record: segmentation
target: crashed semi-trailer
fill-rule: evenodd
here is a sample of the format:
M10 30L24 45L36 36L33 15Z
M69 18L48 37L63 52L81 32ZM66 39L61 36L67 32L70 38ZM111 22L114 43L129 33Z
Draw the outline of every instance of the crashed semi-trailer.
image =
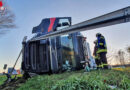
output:
M122 9L103 15L86 21L73 25L71 25L71 18L69 17L65 17L51 18L43 19L40 25L36 27L33 28L33 33L36 33L36 36L35 36L29 40L23 42L23 53L22 68L25 72L44 73L55 72L62 71L66 69L67 64L69 64L72 70L82 69L83 68L81 63L79 62L84 61L85 61L85 57L83 53L84 52L83 47L82 35L78 32L82 31L89 30L102 27L108 26L116 24L125 23L130 21L130 7L127 7Z
M70 34L59 36L34 41L30 41L33 39L53 32L62 30L63 28L70 27L71 25L71 18L69 17L58 17L56 18L49 18L43 19L39 26L33 28L32 33L36 33L36 35L30 40L26 42L24 40L23 45L23 54L22 69L27 72L37 73L41 74L42 73L55 73L60 71L64 71L69 69L72 70L78 70L83 68L81 63L79 62L84 61L85 61L85 57L83 52L83 36L78 32Z

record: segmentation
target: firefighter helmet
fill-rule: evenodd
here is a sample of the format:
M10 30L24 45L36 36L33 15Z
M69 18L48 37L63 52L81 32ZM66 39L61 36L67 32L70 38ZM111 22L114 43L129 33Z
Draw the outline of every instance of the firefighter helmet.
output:
M97 37L101 36L102 34L101 33L97 33L96 36Z

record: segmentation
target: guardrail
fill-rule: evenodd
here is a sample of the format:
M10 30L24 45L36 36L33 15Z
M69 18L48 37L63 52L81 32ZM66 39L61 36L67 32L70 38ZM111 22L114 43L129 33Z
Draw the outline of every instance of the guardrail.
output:
M71 33L83 31L90 30L102 27L113 25L123 23L129 22L130 20L130 6L119 10L117 10L115 11L101 16L85 21L71 26L67 28L62 29L48 34L40 36L40 37L33 38L29 41L34 41L48 38L62 35L67 34L71 34Z

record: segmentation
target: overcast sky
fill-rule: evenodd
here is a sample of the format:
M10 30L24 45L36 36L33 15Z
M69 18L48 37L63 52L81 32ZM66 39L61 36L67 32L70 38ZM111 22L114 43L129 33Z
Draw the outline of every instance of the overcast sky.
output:
M56 17L65 17L67 16L72 17L72 24L74 24L99 16L113 11L119 9L129 6L130 6L130 0L5 0L9 6L16 16L16 22L15 22L18 28L14 29L10 31L5 35L0 37L0 71L3 67L3 64L8 64L9 67L12 67L21 49L21 43L24 36L28 36L29 39L32 35L32 28L35 26L39 25L41 21L43 18ZM130 23L124 23L126 24L121 24L92 30L83 32L84 36L86 36L92 50L93 50L93 42L96 38L95 39L95 34L98 32L102 33L105 36L107 43L109 51L111 51L110 49L114 50L123 49L127 46L130 45ZM17 66L18 67L20 66L20 62Z

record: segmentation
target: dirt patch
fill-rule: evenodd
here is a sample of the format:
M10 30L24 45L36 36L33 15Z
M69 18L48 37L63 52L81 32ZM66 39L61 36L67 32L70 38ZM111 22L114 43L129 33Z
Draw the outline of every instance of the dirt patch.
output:
M4 84L0 86L0 90L15 90L19 87L20 87L23 82L24 84L26 80L21 77L22 78L17 78L17 79L10 81L12 82L4 83Z

